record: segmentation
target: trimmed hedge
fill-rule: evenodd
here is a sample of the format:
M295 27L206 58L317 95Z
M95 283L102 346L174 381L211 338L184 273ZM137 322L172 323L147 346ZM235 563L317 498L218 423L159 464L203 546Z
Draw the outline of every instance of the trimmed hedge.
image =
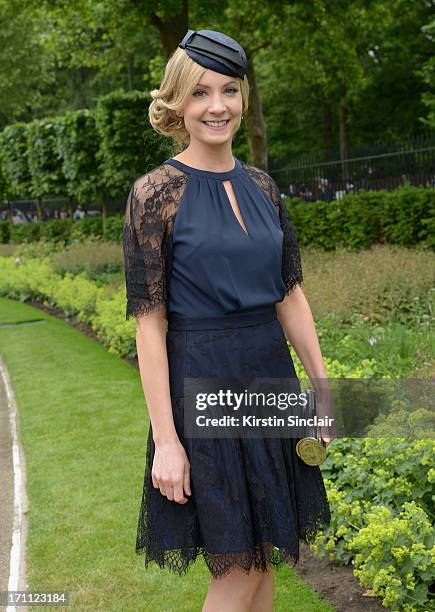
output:
M392 191L361 191L354 194L347 194L339 201L323 202L325 201L306 202L298 198L286 200L292 222L295 227L300 244L318 246L326 250L334 250L338 245L355 249L365 249L375 243L392 244L409 247L417 245L433 249L435 245L435 189L422 187L405 186Z
M132 180L170 155L171 143L168 139L162 139L151 126L148 119L149 94L141 91L126 92L116 91L98 99L95 108L67 112L59 116L34 120L28 124L18 123L6 127L0 133L0 199L35 198L51 197L56 195L68 197L82 203L89 201L97 202L104 209L109 197L126 197Z
M367 192L363 191L353 194L348 194L340 201L325 202L319 201L310 203L297 199L287 200L287 207L300 244L317 246L330 251L340 246L358 250L365 249L374 244L392 244L408 247L419 246L425 248L435 249L435 189L409 186L392 191ZM34 241L43 238L56 240L61 236L65 244L91 235L120 243L122 234L123 215L115 215L107 218L104 236L101 218L85 218L72 222L68 220L43 222L35 224L13 225L8 221L0 222L0 241L17 243ZM56 230L49 225L56 222ZM40 231L34 228L39 225Z
M156 165L156 160L165 159L169 153L168 145L169 141L164 139L151 127L148 117L148 110L150 98L147 93L136 91L127 92L116 91L98 99L95 111L96 126L100 141L96 156L99 166L102 181L107 191L113 197L121 198L128 194L133 179L143 174Z
M15 198L20 197L24 194L29 195L31 180L31 174L29 166L28 153L28 148L29 144L28 140L29 124L22 122L18 122L6 127L0 134L0 162L2 169L2 187L4 191L2 193L4 198Z
M99 175L96 158L100 142L99 135L97 131L95 117L89 109L74 111L67 111L63 117L57 122L56 147L57 152L62 162L62 171L66 181L66 189L69 196L74 198L83 205L87 199L97 201L102 188L98 179Z
M120 242L122 237L123 215L115 215L107 219L106 224L106 232L103 234L103 222L102 217L85 217L81 219L73 220L69 219L59 220L58 219L35 223L21 224L13 224L8 221L4 221L0 222L0 242L4 244L9 243L13 243L17 244L33 242L41 240L49 241L62 244L65 246L74 242L80 242L90 237L112 241Z
M27 189L28 192L31 197L40 198L52 196L66 196L66 188L65 179L62 170L62 161L57 151L56 146L58 123L59 119L55 118L51 119L36 119L30 123L27 133L27 156L31 178L31 182Z

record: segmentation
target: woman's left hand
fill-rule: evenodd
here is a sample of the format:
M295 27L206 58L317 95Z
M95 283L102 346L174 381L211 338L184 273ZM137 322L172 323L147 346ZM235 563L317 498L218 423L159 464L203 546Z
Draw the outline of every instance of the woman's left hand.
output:
M316 410L317 418L328 418L330 423L329 425L319 426L318 428L321 440L323 441L326 446L332 442L337 436L335 407L330 389L323 389L318 398L317 399Z

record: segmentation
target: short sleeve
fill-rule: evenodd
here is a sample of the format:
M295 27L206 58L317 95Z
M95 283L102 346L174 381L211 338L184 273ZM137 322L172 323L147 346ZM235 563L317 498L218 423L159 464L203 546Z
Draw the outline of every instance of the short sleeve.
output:
M281 228L283 232L282 271L282 279L286 288L286 293L290 292L299 284L303 282L302 266L300 252L296 233L290 219L287 207L282 198L279 189L274 180L270 176L271 188L271 197L276 206L278 211Z
M127 200L123 232L123 247L125 271L126 296L127 300L126 309L126 321L132 316L138 316L146 314L162 305L166 305L167 295L166 291L165 260L162 247L164 238L165 226L159 204L159 199L154 197L155 191L143 179L139 179L133 184Z

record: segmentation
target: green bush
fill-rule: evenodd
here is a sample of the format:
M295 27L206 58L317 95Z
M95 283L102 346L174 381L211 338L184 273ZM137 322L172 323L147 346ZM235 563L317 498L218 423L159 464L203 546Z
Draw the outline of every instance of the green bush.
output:
M373 589L374 594L384 596L384 604L395 610L406 604L409 611L422 610L421 606L428 600L430 588L434 578L432 559L435 555L433 529L430 525L433 507L435 472L432 466L435 453L435 440L427 439L412 441L391 436L383 438L352 439L348 438L336 439L328 448L328 457L321 467L327 489L332 518L330 526L318 534L312 545L314 551L321 556L327 555L337 563L346 565L353 561L363 584ZM407 552L398 553L403 547ZM405 563L400 563L402 556Z
M85 274L81 273L75 276L67 272L64 277L58 280L55 286L55 290L50 297L55 303L60 308L64 311L67 316L76 316L79 321L89 322L96 310L97 297L105 293L93 283L87 279Z
M6 244L10 242L11 240L11 231L13 226L10 221L0 221L0 244Z
M392 191L363 191L347 194L340 200L328 202L306 202L300 198L286 199L291 220L295 227L300 244L318 246L326 250L332 250L341 246L357 250L367 248L374 244L392 244L411 247L417 245L433 249L435 245L435 189L422 187L405 186Z
M39 259L26 259L18 258L17 262L14 257L3 257L0 267L0 294L21 301L32 300L41 301L48 300L49 305L55 306L56 304L54 297L58 283L62 278L55 274L50 260L46 257Z
M386 505L398 512L406 501L416 501L429 514L432 510L432 496L435 492L431 477L432 462L435 449L435 440L419 440L410 444L408 440L397 438L362 438L358 439L336 439L327 459L322 466L322 471L326 478L334 482L340 491L345 492L346 501L352 504L355 500L364 501L379 505Z
M28 151L28 134L30 125L23 122L18 122L8 126L6 126L0 134L0 157L5 184L4 191L12 197L19 198L29 196L29 187L31 183L31 174L29 166Z
M48 118L44 119L35 119L29 125L27 133L27 156L31 177L28 195L38 198L61 195L66 195L65 185L66 181L62 171L62 163L58 153L56 143L57 133L57 118Z
M113 215L107 218L104 239L108 241L121 243L122 239L122 235L124 222L124 214L119 215Z
M88 238L93 237L97 239L103 239L103 221L101 216L93 216L91 217L84 217L73 222L70 228L71 230L69 242L75 242L86 241Z
M385 205L383 213L384 237L385 242L402 246L410 246L420 243L435 247L435 189L408 186L396 190L394 198L390 196L385 199Z
M27 259L45 259L50 261L49 257L59 252L62 247L59 243L48 241L41 241L36 242L22 243L15 245L14 255L19 257L20 260Z
M40 231L40 238L43 240L67 245L72 228L74 222L70 219L60 220L54 219L38 224L41 226Z
M435 559L434 530L428 516L414 501L405 503L397 517L388 506L373 507L367 514L367 524L359 530L353 541L353 546L358 552L355 556L355 566L354 573L363 585L371 588L374 594L383 597L383 605L393 610L402 610L409 612L416 610L428 610L430 603L430 589L435 579ZM433 469L432 480L435 480L435 473Z
M370 248L371 246L388 244L412 248L435 249L435 188L411 187L398 188L394 191L362 192L346 195L342 200L329 202L305 202L297 198L287 201L288 210L300 245L320 248L325 251L332 251L341 248L357 251ZM102 217L86 217L73 222L71 228L73 240L92 235L103 236ZM124 213L107 217L104 239L112 241L121 242ZM34 229L23 229L15 230L13 225L10 230L10 240L16 242L33 239L38 240L43 231ZM133 175L120 170L118 179L121 185L127 184L127 177ZM0 241L8 241L8 234L5 230L0 236ZM45 221L27 225L43 226L48 222ZM71 224L71 220L64 220L57 223ZM117 192L126 195L119 186ZM64 235L69 234L65 228Z
M95 110L96 128L100 138L99 149L96 155L100 168L101 176L108 193L114 197L125 198L134 179L147 171L146 169L159 164L161 159L166 159L168 143L167 139L162 139L149 124L148 115L148 108L151 100L148 93L136 91L125 92L121 90L112 92L99 98Z
M32 242L39 241L41 237L42 223L13 224L10 222L5 222L9 224L9 241L16 244L24 243L28 243Z
M59 117L56 126L56 149L62 163L62 170L66 180L66 188L69 196L75 198L78 202L83 204L87 199L96 201L101 191L100 176L96 156L99 146L99 137L96 129L94 113L88 109L73 111L67 111L63 116Z

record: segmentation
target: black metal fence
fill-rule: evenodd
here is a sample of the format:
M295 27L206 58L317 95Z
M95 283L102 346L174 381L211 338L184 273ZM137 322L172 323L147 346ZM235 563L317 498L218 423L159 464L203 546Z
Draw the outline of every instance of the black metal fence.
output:
M306 155L291 162L281 169L269 170L269 174L274 178L281 191L290 197L300 197L307 201L340 199L345 193L367 190L394 189L408 182L413 185L435 188L435 133L425 133L410 140L391 143L379 143L363 145L350 149L348 159L340 160L338 151L321 154ZM0 202L0 220L12 219L16 223L24 223L36 220L35 203L32 199L27 201ZM43 201L44 219L69 217L67 198L57 198ZM125 202L110 199L108 205L110 213L124 212ZM90 203L84 207L88 214L99 214L98 207Z
M332 151L327 154L306 155L291 162L286 167L269 172L283 192L290 197L300 197L308 201L340 199L345 193L366 190L394 189L407 183L418 186L435 187L435 133L417 136L412 140L389 143L379 143L360 146L350 149L347 159L341 160L337 151Z
M102 214L101 207L98 203L87 202L82 206L77 204L76 202L64 197L57 197L55 198L45 198L41 199L41 219L38 218L37 207L37 200L26 200L0 201L0 221L12 220L14 224L34 222L41 220L67 219L72 217L74 219L84 216L98 216ZM125 209L125 200L114 199L109 197L107 203L108 215L119 213L123 213Z

